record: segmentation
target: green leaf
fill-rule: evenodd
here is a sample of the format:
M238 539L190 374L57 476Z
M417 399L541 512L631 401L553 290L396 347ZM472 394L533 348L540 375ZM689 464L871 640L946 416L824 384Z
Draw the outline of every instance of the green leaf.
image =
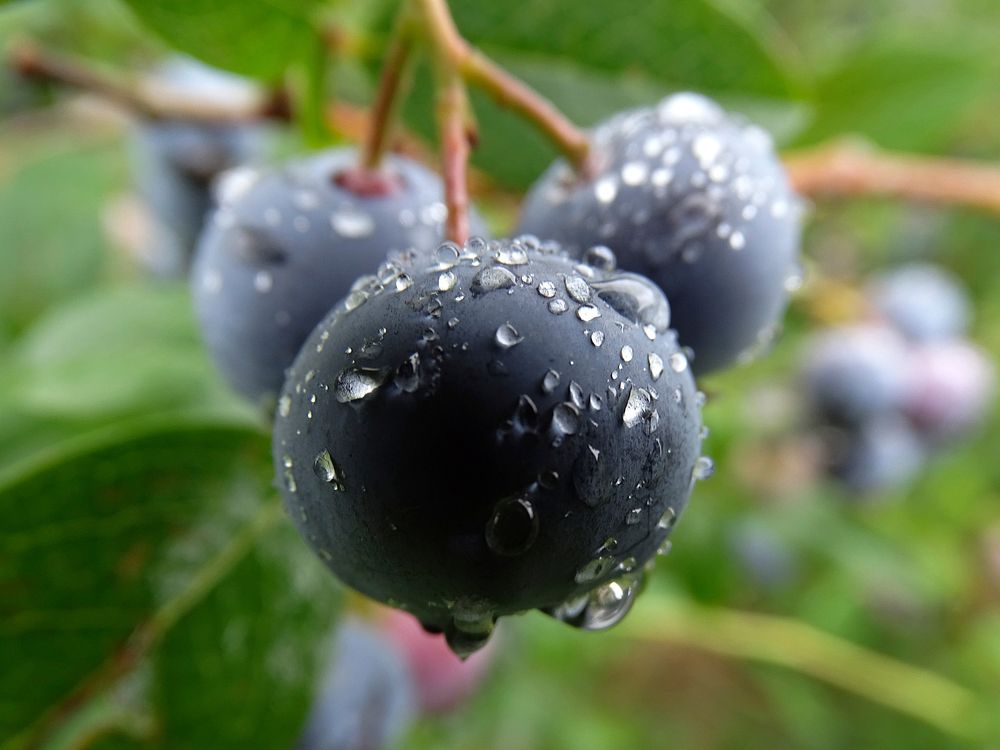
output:
M971 49L958 40L932 39L926 34L914 39L882 39L873 41L844 59L843 63L820 79L817 85L815 119L800 140L803 145L846 134L855 134L869 138L884 147L905 150L927 150L941 147L979 96L991 86L991 58L973 45Z
M229 392L214 370L198 334L187 286L160 284L104 289L58 309L38 323L15 347L10 358L15 374L9 393L17 408L34 414L77 418L105 418L115 415L190 408L210 409L214 413L251 419L251 412Z
M796 85L775 52L763 40L764 33L745 20L729 14L709 0L652 0L623 7L612 3L582 3L575 0L537 0L517 4L516 12L506 3L485 3L478 0L452 0L450 5L461 33L488 52L538 56L555 61L573 61L579 66L615 74L639 73L668 86L693 88L711 92L737 92L747 95L787 97Z
M64 299L92 285L100 278L104 264L105 241L101 221L105 200L124 182L124 159L119 144L80 145L78 135L73 142L62 136L30 140L23 136L4 134L3 154L0 158L0 265L5 270L0 275L0 327L9 335L18 332L55 300Z
M314 17L327 4L324 0L171 0L123 0L143 23L177 49L215 66L241 74L275 82L288 68L290 64L308 54L315 36Z
M0 473L0 592L0 726L11 739L4 747L19 748L48 733L76 704L153 657L149 708L173 742L193 732L202 739L180 745L213 747L290 746L302 722L337 598L332 580L293 532L267 483L271 474L267 441L258 431L187 420L152 418L66 442L41 459L25 461Z

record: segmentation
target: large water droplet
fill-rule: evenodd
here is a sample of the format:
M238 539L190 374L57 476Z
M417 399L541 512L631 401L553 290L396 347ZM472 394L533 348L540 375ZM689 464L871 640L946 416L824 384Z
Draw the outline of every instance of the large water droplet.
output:
M632 428L641 421L648 418L653 412L653 401L652 396L649 391L643 388L632 386L630 390L623 414L623 422L627 428Z
M651 377L654 382L660 378L664 369L664 364L661 357L655 353L649 353L647 357L648 364Z
M543 375L541 386L543 393L547 395L553 392L560 382L560 375L557 371L550 369Z
M388 370L384 369L349 367L344 369L338 376L335 383L335 396L338 402L345 403L356 401L362 399L376 391L384 382L388 374Z
M497 328L495 335L495 341L497 345L504 349L508 349L513 347L523 341L524 337L520 335L513 325L507 322Z
M530 501L522 497L510 497L502 500L497 504L486 526L485 536L488 547L497 555L506 556L517 556L527 551L537 538L539 530L539 519Z
M670 309L666 298L656 286L644 278L635 274L622 273L610 279L593 282L592 286L596 289L599 297L620 314L636 324L651 325L658 331L663 331L668 328L670 320Z
M565 288L569 296L577 303L585 303L590 299L591 291L589 284L579 276L574 275L565 277L564 282Z
M590 304L585 304L577 309L577 317L584 322L589 322L601 316L599 309L595 306Z
M516 275L506 268L498 266L491 266L481 270L475 277L472 282L470 289L473 295L480 295L493 291L513 287L517 282Z
M313 466L314 471L319 479L324 482L331 484L334 490L341 491L345 489L343 483L343 477L342 473L337 466L328 450L324 450L316 456Z
M668 361L671 369L678 373L680 373L686 370L688 366L688 361L686 356L681 352L675 352L669 356Z
M706 456L700 456L695 463L692 472L692 479L696 481L707 479L714 473L714 463L712 459Z
M563 402L554 407L552 415L552 430L558 434L565 435L574 435L579 429L581 420L579 411L576 406L567 402Z
M405 392L412 393L418 389L420 380L419 368L420 364L420 358L418 353L414 352L409 355L399 366L396 371L394 378L395 385Z

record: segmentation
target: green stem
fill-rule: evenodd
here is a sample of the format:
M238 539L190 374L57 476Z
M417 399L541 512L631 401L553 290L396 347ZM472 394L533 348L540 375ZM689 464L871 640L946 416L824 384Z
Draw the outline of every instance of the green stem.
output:
M778 616L707 607L691 603L647 597L620 628L619 634L645 641L686 646L725 656L758 661L794 670L848 691L923 722L949 734L968 739L981 739L984 706L973 692L929 671L903 663L856 645L799 621Z
M441 63L457 71L467 82L480 88L492 97L498 104L515 112L535 125L552 141L575 167L584 168L589 151L588 137L550 102L471 46L459 33L445 0L414 0L421 12L428 40Z

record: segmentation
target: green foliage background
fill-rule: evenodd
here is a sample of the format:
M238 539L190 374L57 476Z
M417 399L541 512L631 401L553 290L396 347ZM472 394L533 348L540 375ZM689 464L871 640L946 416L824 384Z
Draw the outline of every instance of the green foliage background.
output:
M0 88L0 750L30 747L291 747L306 711L342 595L283 519L270 477L267 425L222 386L201 348L184 285L145 280L106 231L112 206L130 187L123 123L66 105L66 95L26 87L2 71ZM702 485L635 614L644 625L594 637L531 614L508 624L497 669L483 691L457 715L421 722L403 741L404 748L712 748L971 747L984 745L1000 694L1000 436L996 412L978 437L932 462L917 482L871 504L858 504L779 461L793 420L780 410L804 336L815 327L823 284L810 283L795 303L776 351L753 366L707 380L708 453L716 459L718 475ZM453 0L455 18L467 36L585 125L678 88L704 90L766 125L787 147L806 147L840 135L862 136L883 147L1000 161L999 4L989 0L659 0L631 5L563 0L510 3ZM121 70L147 66L171 47L265 82L292 74L330 83L332 94L362 103L368 100L393 3L301 0L20 0L0 7L0 48L24 34ZM973 336L993 354L1000 345L1000 220L975 214L860 200L816 205L805 243L809 278L855 285L871 270L916 257L954 269L974 292L978 315ZM932 715L948 692L922 691L913 704L931 706L924 717L891 709L877 694L900 692L866 656L838 688L818 670L775 667L769 648L811 659L812 640L774 643L774 630L746 628L749 645L699 644L695 635L715 623L744 623L732 610L751 610L808 625L953 681L971 692L970 712L937 722ZM474 163L493 180L477 198L501 233L513 220L511 193L527 186L555 154L533 129L476 95L481 141ZM789 578L767 585L736 552L739 540L761 532L792 562ZM356 37L359 56L316 70L317 29L332 18ZM431 134L429 77L419 73L405 117L416 133Z

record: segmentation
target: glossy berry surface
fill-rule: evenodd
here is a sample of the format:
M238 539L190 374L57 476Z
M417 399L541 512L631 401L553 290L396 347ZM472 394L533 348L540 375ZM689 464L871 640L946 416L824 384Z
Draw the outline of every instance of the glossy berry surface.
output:
M701 402L686 358L677 346L663 295L644 278L610 270L613 260L605 249L591 254L601 268L572 262L554 247L529 239L440 245L430 262L414 253L386 264L367 284L358 286L310 335L289 373L275 420L274 458L286 508L306 540L341 580L372 598L409 611L431 629L444 631L453 650L465 655L485 643L497 617L538 607L581 627L598 629L615 623L628 609L644 564L655 556L687 501L694 479L708 472L707 459L700 459Z
M922 342L952 338L965 333L971 318L971 303L960 282L944 269L930 264L911 264L894 270L873 281L867 291L873 305L880 314L910 340Z
M608 245L616 254L622 268L651 277L668 296L681 344L694 351L692 366L699 375L749 357L773 337L787 301L788 292L799 280L800 207L766 132L726 112L708 98L681 92L662 101L658 106L621 114L595 129L591 149L592 176L584 180L559 161L545 173L526 198L519 230L559 242L574 254L596 244Z
M446 215L440 178L420 165L404 157L390 157L385 161L383 190L361 194L340 184L354 171L358 157L352 149L332 150L267 170L243 168L224 174L217 191L219 204L203 234L192 273L193 294L203 334L219 369L237 390L253 401L273 400L290 365L306 337L336 302L345 297L358 277L373 273L389 252L414 248L428 252L440 242ZM473 228L482 232L481 222L473 217Z

